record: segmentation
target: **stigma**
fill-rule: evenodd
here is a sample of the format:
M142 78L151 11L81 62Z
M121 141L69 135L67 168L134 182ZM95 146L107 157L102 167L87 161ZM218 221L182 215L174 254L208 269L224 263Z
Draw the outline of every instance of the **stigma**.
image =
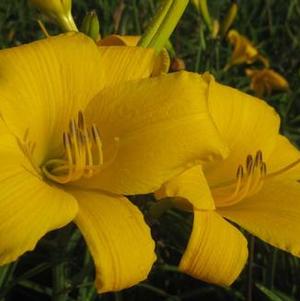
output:
M87 127L83 113L79 111L77 120L72 118L69 123L69 131L63 132L62 139L64 150L64 158L52 159L46 162L42 167L43 172L46 177L47 178L57 183L64 184L76 181L82 178L90 178L103 169L103 155L102 144L99 132L95 124L92 124L90 128Z

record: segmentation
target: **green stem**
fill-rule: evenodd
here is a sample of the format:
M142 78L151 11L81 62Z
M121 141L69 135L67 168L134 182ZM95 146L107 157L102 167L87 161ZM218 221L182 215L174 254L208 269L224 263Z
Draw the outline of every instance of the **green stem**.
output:
M68 245L66 248L65 242L69 239L72 245L73 239L70 240L70 237L74 238L74 236L77 231L73 231L73 225L69 225L57 232L56 243L56 252L52 255L54 255L53 259L54 265L52 269L53 289L52 301L65 301L68 297L68 293L67 280L68 280L66 272L66 264L65 257L67 251L71 251L73 246Z
M140 47L145 47L154 48L159 53L164 47L170 36L174 30L184 11L189 2L188 0L164 0L160 9L158 13L154 18L145 34L140 41L139 44Z
M1 267L0 268L0 290L3 287L6 279L7 275L9 272L10 265L5 265Z
M66 297L67 297L65 291L66 288L65 283L65 274L64 263L59 263L53 267L53 292L52 301L65 301Z
M65 32L74 31L78 32L78 29L71 14L67 15L69 16L58 16L60 17L56 18L56 21L62 30L63 31Z
M142 32L141 27L139 20L139 16L138 11L136 0L134 0L133 3L133 4L134 20L136 28L136 31L138 35L141 35Z
M253 273L254 257L255 241L255 237L251 235L250 236L249 253L248 266L247 285L247 293L246 300L248 301L252 301L253 299Z
M163 0L152 20L145 32L141 38L138 44L138 46L146 48L148 46L158 30L166 16L172 4L173 0Z
M0 301L5 301L5 296L10 290L13 286L13 275L17 265L17 261L0 267Z
M212 31L212 23L210 15L207 4L207 0L199 0L198 2L200 11L201 11L202 16L204 20L204 21L208 27L211 33Z

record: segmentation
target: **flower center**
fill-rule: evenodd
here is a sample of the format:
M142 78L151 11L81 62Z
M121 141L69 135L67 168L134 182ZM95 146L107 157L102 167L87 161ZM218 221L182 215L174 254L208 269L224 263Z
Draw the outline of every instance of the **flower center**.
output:
M213 193L214 197L218 204L218 207L222 207L232 205L238 202L247 196L253 195L259 191L262 187L267 173L267 168L266 164L263 160L263 156L261 151L257 151L257 152L254 158L251 154L247 156L245 164L238 166L235 180L220 186L213 189Z
M42 167L45 176L52 181L63 184L76 181L83 177L87 178L91 177L104 168L102 145L98 129L95 124L92 124L91 128L87 128L83 113L80 111L78 114L78 120L71 119L68 131L63 133L63 142L65 153L64 158L60 159L52 159L47 161Z

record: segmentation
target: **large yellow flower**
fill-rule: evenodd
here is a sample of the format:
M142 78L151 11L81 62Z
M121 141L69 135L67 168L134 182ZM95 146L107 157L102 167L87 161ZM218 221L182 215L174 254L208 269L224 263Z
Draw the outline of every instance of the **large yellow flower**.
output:
M34 248L38 240L48 231L59 228L74 220L85 238L97 268L96 285L100 292L118 290L133 285L146 277L155 258L153 241L141 214L123 195L144 194L158 189L163 182L180 173L190 164L220 156L226 151L209 116L204 94L208 84L195 75L184 73L149 78L153 70L155 58L154 50L134 47L97 47L93 41L81 34L69 33L18 47L0 51L0 197L0 264L5 264L15 260L25 252ZM194 96L203 93L202 101L196 101Z
M279 134L279 118L275 111L263 101L228 87L218 84L209 75L204 75L209 84L207 93L210 112L222 136L228 145L230 150L229 156L225 160L194 167L186 171L165 184L157 194L158 198L176 196L177 202L188 199L194 210L194 220L192 233L186 250L180 262L180 269L185 272L197 278L205 281L223 285L229 285L237 278L247 259L247 242L243 235L232 225L223 218L229 219L272 245L298 256L300 255L300 153L287 139Z

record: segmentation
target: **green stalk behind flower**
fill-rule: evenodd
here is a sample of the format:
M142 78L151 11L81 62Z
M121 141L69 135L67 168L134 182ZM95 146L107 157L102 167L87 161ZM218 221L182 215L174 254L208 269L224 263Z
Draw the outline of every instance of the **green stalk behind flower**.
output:
M164 0L161 5L156 16L153 19L145 33L142 37L137 46L148 48L154 48L159 53L164 47L175 28L183 13L185 9L188 4L188 0Z

